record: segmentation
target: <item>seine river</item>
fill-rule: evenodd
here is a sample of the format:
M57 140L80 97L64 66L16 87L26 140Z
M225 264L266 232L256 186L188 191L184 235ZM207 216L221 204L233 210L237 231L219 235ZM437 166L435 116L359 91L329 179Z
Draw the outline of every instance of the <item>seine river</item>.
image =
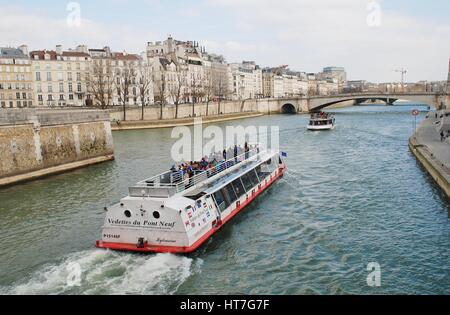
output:
M433 182L408 149L408 139L412 132L411 106L369 106L334 110L338 126L333 132L314 133L306 131L308 116L274 115L226 123L234 125L279 125L281 130L281 148L289 154L287 162L290 169L287 175L195 253L188 256L178 256L165 254L145 255L111 252L95 249L94 244L99 237L104 217L104 207L117 201L127 193L127 187L146 177L169 168L170 149L173 143L170 129L115 133L116 161L0 190L0 293L7 294L403 294L450 294L450 202ZM381 268L381 287L371 287L367 285L368 263L378 263ZM73 281L78 273L80 267L80 282Z

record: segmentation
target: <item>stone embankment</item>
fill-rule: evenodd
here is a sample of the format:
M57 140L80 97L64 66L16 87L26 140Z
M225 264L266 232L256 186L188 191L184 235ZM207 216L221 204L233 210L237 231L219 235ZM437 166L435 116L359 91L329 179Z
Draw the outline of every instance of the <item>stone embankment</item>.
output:
M437 184L441 187L448 197L450 197L450 136L446 137L450 134L450 110L443 110L445 111L431 112L421 124L414 135L410 138L409 145L411 150ZM441 132L443 132L445 139L441 139Z
M115 159L109 112L94 110L47 110L25 109L0 109L0 186L8 185L70 170Z

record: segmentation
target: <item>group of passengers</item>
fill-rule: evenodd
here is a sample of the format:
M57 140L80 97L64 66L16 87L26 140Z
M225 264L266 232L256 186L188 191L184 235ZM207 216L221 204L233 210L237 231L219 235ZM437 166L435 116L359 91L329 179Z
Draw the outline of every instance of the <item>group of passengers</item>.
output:
M206 172L208 178L228 168L249 158L252 152L259 150L257 146L252 146L245 143L244 147L236 145L235 146L221 152L212 153L209 157L207 156L203 157L200 161L196 161L186 162L179 165L173 165L171 169L173 181L176 182L180 182L184 180L187 184L191 184L191 179L196 175L200 173Z
M311 119L328 119L333 117L329 114L330 113L321 112L319 113L314 113L311 115Z

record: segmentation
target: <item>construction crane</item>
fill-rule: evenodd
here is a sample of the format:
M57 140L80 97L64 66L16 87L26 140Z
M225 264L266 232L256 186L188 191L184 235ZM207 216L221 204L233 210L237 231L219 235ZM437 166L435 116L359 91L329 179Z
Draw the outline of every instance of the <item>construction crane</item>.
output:
M402 91L404 94L404 80L406 73L407 75L407 69L406 71L403 67L400 71L400 69L395 69L392 71L399 73L401 73L401 85Z

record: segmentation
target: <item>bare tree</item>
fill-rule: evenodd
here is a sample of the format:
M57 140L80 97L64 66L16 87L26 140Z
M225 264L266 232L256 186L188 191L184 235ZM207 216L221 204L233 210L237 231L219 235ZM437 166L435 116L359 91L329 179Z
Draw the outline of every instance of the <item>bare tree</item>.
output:
M204 98L204 91L202 82L194 75L191 77L190 84L190 94L192 102L192 117L195 117L195 104L200 101L203 96Z
M178 118L179 106L180 103L185 95L184 93L186 86L186 82L187 78L186 75L186 71L183 69L178 69L175 76L175 81L171 88L170 93L171 96L174 101L175 107L175 119Z
M126 106L129 102L130 89L135 81L136 77L136 68L133 62L126 62L125 60L123 69L118 69L116 80L116 89L119 100L123 107L123 113L124 121L126 121Z
M155 102L159 103L160 107L160 118L162 121L163 117L163 108L166 103L166 95L168 87L167 86L167 82L166 71L162 68L160 74L154 76L155 96Z
M87 84L89 93L91 94L93 98L94 106L98 106L102 109L105 109L112 104L110 104L112 100L114 80L114 76L112 71L111 60L95 59L92 62L91 73L87 77Z
M222 100L227 98L229 94L228 88L228 84L227 83L221 75L218 79L216 84L215 85L216 93L215 93L218 97L218 114L222 113L221 112L221 104Z
M144 120L144 112L146 104L148 104L148 95L152 86L153 82L152 78L151 67L147 64L145 64L140 67L139 71L139 75L138 86L141 103L142 109L141 116L141 120Z
M209 114L209 103L214 100L214 99L216 95L215 82L214 83L215 75L214 70L211 68L206 71L204 90L204 95L206 99L206 116L210 115Z

